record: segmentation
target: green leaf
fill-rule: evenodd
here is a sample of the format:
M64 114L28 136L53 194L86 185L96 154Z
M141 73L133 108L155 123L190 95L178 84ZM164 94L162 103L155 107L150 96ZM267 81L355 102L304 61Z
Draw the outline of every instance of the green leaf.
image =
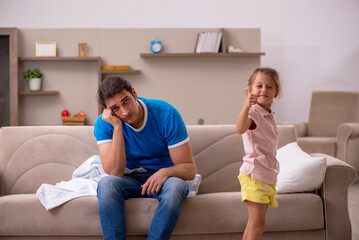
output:
M39 69L33 69L35 70L28 69L27 70L23 72L23 78L27 80L34 78L41 78L43 74L42 73Z

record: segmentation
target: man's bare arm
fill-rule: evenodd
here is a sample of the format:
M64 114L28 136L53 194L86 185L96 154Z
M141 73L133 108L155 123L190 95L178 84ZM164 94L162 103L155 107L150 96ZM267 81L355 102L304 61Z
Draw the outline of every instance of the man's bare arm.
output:
M123 177L125 169L126 163L126 159L124 139L122 131L122 123L120 119L112 115L112 111L108 109L104 109L102 119L112 124L114 128L112 142L108 143L100 144L99 147L99 151L104 171L108 174L118 176Z
M142 187L142 194L152 194L156 192L159 192L165 181L170 177L177 177L186 180L190 180L194 178L196 174L196 167L193 156L190 141L181 146L169 150L171 158L174 164L174 166L167 168L163 168L158 171L150 177L147 181Z

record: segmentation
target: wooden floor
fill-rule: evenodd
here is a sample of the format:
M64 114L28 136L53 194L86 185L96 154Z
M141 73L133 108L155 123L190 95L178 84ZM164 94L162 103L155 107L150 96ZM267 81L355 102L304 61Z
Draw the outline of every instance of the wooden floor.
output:
M357 180L350 186L349 191L349 213L351 221L352 227L352 240L359 240L359 177L357 177Z

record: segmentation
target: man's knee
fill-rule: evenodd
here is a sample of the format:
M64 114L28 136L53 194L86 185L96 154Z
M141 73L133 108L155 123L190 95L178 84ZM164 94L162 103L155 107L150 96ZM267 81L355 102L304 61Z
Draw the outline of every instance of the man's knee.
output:
M109 175L104 177L98 182L97 191L97 195L100 196L105 195L103 196L109 195L113 195L111 194L118 193L120 189L121 191L121 185L122 179L116 176Z
M186 198L188 194L189 190L189 187L186 181L182 179L175 177L171 177L167 179L162 188L162 192L165 192L171 195L182 197Z
M112 187L115 181L117 181L117 179L118 177L110 175L108 176L106 176L101 179L98 183L98 189L106 188L111 187Z

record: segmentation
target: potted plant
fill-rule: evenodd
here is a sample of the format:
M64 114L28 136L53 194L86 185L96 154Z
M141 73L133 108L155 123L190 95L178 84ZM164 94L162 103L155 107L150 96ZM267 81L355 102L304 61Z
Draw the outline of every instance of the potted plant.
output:
M41 71L38 69L30 70L32 69L27 69L24 73L23 71L23 76L25 80L29 80L29 89L32 91L39 91L41 88L42 75L43 75Z

